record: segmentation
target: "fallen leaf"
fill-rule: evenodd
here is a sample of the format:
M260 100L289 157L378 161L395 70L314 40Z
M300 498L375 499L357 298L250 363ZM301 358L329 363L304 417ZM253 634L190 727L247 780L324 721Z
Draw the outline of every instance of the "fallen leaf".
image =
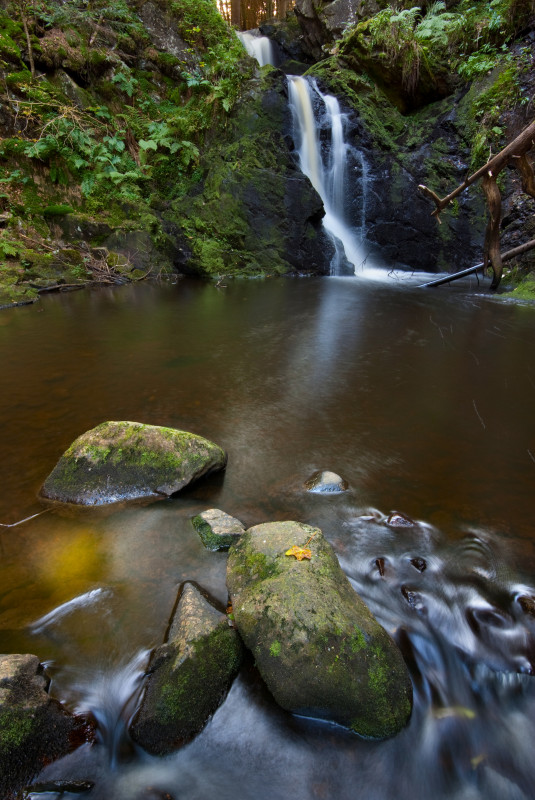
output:
M306 559L311 560L311 550L307 548L301 548L295 545L293 547L286 551L285 556L293 556L299 561Z

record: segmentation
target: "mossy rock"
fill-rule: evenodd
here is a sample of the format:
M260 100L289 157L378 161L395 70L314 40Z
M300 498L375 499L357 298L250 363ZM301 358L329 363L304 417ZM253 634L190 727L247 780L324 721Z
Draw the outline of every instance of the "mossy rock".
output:
M192 518L192 523L205 547L209 550L215 551L228 549L231 545L236 543L238 537L245 532L245 527L239 520L224 512L218 509L208 509Z
M535 272L532 272L526 276L513 291L511 294L503 296L505 297L534 302L535 300Z
M72 504L98 505L130 500L168 496L177 492L193 481L213 471L223 469L227 460L225 450L199 435L174 429L126 421L111 421L103 423L78 437L63 455L43 485L40 495L46 498Z
M228 625L226 615L217 609L194 584L188 582L184 585L170 628L167 643L156 650L151 661L150 674L142 702L130 729L131 738L153 755L164 755L180 747L200 731L223 700L240 666L243 652L241 641L236 631Z
M44 763L66 754L70 748L69 738L76 728L75 720L53 699L46 692L48 682L37 656L29 654L0 655L0 797L13 797L42 767Z
M30 304L36 302L39 297L37 289L23 285L19 285L0 282L0 309L12 306Z
M227 579L236 625L246 645L252 652L259 670L273 696L280 706L296 714L333 721L367 738L382 739L397 734L407 723L412 709L412 687L407 668L398 648L354 590L341 568L333 550L319 529L293 521L260 524L249 529L229 551ZM310 559L300 560L286 552L294 547L310 551Z

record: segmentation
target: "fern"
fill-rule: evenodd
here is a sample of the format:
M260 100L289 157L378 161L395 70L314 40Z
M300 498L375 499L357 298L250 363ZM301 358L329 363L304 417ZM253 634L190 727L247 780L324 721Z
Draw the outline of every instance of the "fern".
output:
M446 12L446 8L445 3L440 0L429 7L425 16L419 23L414 34L417 38L426 42L433 46L438 46L447 47L453 34L462 26L462 19L459 14Z

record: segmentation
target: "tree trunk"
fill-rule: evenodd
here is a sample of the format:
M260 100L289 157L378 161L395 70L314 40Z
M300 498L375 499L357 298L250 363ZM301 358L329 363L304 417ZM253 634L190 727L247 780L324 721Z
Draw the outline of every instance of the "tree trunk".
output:
M36 78L35 77L35 67L33 54L33 50L30 36L25 8L23 2L19 6L21 18L26 39L27 44L31 75L32 79Z
M501 210L501 195L494 174L489 170L482 178L482 187L486 197L489 214L489 218L485 235L484 254L484 267L486 272L489 260L492 267L493 273L493 279L491 285L491 289L496 289L500 282L502 274L502 260L500 252L500 241L499 236L500 232Z
M241 0L231 0L231 24L239 28L241 27Z

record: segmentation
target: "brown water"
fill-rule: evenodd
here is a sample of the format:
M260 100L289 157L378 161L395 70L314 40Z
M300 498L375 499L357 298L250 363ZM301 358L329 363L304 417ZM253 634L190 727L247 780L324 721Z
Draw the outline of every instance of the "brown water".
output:
M152 786L176 799L346 800L521 800L532 797L535 773L531 750L535 732L535 618L529 613L535 593L535 536L532 523L535 476L535 309L478 297L474 284L423 291L402 280L379 282L350 278L232 282L225 288L184 281L174 286L139 286L45 297L38 305L0 312L1 424L0 522L9 524L43 509L36 493L58 458L76 436L106 419L124 419L183 428L213 439L230 453L227 470L166 501L138 507L78 511L54 509L20 526L0 529L0 652L36 652L49 666L53 693L74 709L90 710L100 722L99 742L48 768L46 776L95 780L90 798L137 800ZM214 505L250 524L277 519L296 519L322 527L356 588L403 649L415 684L415 707L410 726L397 738L383 743L364 742L333 726L296 719L276 708L251 665L244 669L221 708L196 740L172 757L157 760L133 749L124 730L150 649L162 641L180 582L192 578L225 602L225 553L206 553L191 525L191 515ZM351 489L339 497L308 494L302 484L316 469L340 472ZM413 527L394 528L385 521L393 510L415 519Z

